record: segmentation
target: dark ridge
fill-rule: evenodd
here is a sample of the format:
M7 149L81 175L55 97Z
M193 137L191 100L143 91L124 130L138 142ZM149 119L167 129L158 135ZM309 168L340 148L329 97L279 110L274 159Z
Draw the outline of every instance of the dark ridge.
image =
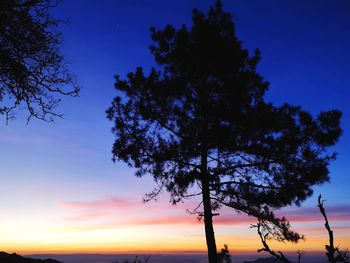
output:
M62 262L52 259L49 258L44 260L30 258L26 258L19 255L15 253L11 254L6 253L4 252L0 252L0 263L62 263Z

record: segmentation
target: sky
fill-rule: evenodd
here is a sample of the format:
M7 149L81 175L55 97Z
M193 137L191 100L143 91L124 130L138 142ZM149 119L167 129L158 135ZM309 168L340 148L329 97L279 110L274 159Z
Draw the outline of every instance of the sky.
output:
M149 29L152 25L160 29L168 23L178 27L184 24L190 25L192 7L206 11L212 2L207 0L179 0L175 1L147 0L64 0L51 12L58 18L70 21L59 28L65 37L61 52L69 63L68 67L76 75L82 90L79 98L64 98L58 110L66 115L52 124L33 119L27 126L23 113L18 113L17 119L5 126L5 120L1 119L0 128L0 179L0 250L22 253L105 253L143 251L166 252L205 251L204 225L185 210L196 208L197 200L190 200L175 207L169 205L169 196L165 192L157 202L142 203L144 194L153 190L154 184L151 178L135 178L133 169L120 162L112 163L111 147L113 142L112 123L107 120L105 111L117 93L114 88L114 74L124 76L138 65L149 69L154 63L148 48L151 44ZM317 196L321 193L326 201L325 205L335 234L335 244L350 249L350 196L349 192L350 158L350 73L350 53L348 49L350 42L350 3L346 0L319 0L301 1L257 0L235 1L223 0L224 8L233 14L238 36L243 42L243 46L251 50L258 48L262 51L262 60L257 70L271 83L265 99L279 105L285 102L300 106L314 114L331 109L338 109L343 112L342 125L344 132L338 144L332 149L338 153L338 158L331 166L330 183L314 187L314 195L298 207L287 207L279 213L290 219L294 228L306 235L306 240L296 245L273 243L273 247L289 251L321 251L327 241L327 234L323 226L323 221L317 209ZM225 208L215 219L214 224L218 247L226 243L233 252L250 253L260 248L258 236L249 226L255 221Z

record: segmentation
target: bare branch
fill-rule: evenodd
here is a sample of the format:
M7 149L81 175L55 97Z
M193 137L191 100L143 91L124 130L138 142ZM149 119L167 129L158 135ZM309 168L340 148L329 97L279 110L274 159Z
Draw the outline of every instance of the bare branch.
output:
M263 233L262 228L261 230L262 222L260 219L259 221L256 225L252 225L253 228L257 228L257 231L261 241L263 248L259 249L258 250L259 253L263 251L266 252L267 252L277 259L283 261L281 262L290 263L292 262L287 258L285 256L281 251L276 252L270 248L267 242L267 241L269 237L269 233Z
M49 122L53 122L57 118L63 118L62 114L56 112L56 107L59 104L61 96L70 96L74 97L79 94L80 88L77 84L74 77L67 69L63 57L58 50L62 42L61 33L57 30L61 21L52 17L49 12L49 8L57 5L57 1L51 0L27 0L25 1L8 1L1 5L0 14L1 18L0 23L0 34L1 38L0 53L0 114L4 114L7 122L15 117L15 110L23 105L27 113L27 122L34 118Z
M319 195L318 200L318 206L321 213L324 218L325 222L325 227L328 233L329 239L329 245L325 245L326 253L325 253L330 263L343 262L349 262L349 257L347 253L347 251L341 251L338 247L334 247L334 238L332 229L330 227L329 223L324 206L323 205L325 200L321 200L321 195Z

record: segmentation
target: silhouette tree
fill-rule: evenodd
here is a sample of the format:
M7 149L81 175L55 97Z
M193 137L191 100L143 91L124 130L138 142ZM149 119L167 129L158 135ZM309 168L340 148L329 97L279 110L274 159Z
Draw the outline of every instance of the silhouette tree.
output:
M233 262L231 260L230 250L229 252L228 245L226 244L224 244L224 246L221 250L221 251L218 255L218 263L229 263Z
M329 239L329 245L325 245L326 253L324 254L328 257L327 258L330 263L343 262L347 263L350 262L350 259L348 255L347 251L340 250L339 247L335 247L334 244L334 238L333 231L330 227L326 211L323 204L324 204L324 200L322 200L322 196L320 195L319 194L318 201L318 207L325 221L325 227L328 233Z
M335 154L326 152L327 148L336 142L341 133L339 125L341 113L335 110L320 113L316 118L299 107L286 104L278 107L263 100L269 85L255 70L260 58L260 53L257 49L251 57L235 35L235 27L230 14L223 11L221 2L217 1L206 15L195 9L193 13L193 25L189 30L185 25L177 30L170 25L161 30L151 28L152 38L155 44L150 48L158 65L147 74L139 67L127 75L126 79L116 76L115 88L123 94L115 98L107 112L107 117L114 122L113 132L116 138L112 151L114 161L120 160L137 169L136 176L152 175L159 186L146 198L156 198L163 188L169 191L173 205L190 196L200 195L202 200L205 230L209 262L217 262L217 252L213 227L213 211L224 205L271 223L289 240L296 241L302 237L285 227L285 222L275 217L273 211L279 208L293 203L298 204L312 194L311 186L328 181L328 164L335 158Z
M62 117L62 114L56 113L55 108L60 101L59 96L63 95L74 96L78 95L79 89L74 78L65 67L63 57L59 52L59 47L61 43L61 35L57 28L60 22L59 20L53 18L48 12L49 8L53 6L50 0L2 0L0 3L0 114L5 115L7 120L14 118L14 110L22 105L28 111L28 120L33 117L46 121L53 121L55 117Z

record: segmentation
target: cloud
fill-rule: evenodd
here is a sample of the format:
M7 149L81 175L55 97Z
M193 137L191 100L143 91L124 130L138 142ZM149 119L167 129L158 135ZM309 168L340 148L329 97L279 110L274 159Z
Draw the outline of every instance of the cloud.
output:
M310 237L320 236L326 238L327 238L328 234L328 233L324 226L323 221L322 223L318 223L317 226L303 225L299 226L296 228L298 232L306 235L306 240ZM350 229L350 225L334 225L331 221L331 226L330 226L335 236L336 243L340 239L338 238L343 239L344 237L349 238Z
M198 219L196 215L192 215L186 212L184 208L171 207L167 207L165 211L163 207L151 206L147 208L143 205L132 203L128 206L123 202L105 202L96 201L92 202L65 202L60 204L66 207L75 209L80 208L73 215L65 218L71 226L69 228L74 231L85 231L110 228L118 228L128 226L144 226L167 225L181 225L185 226L196 225L202 226L203 222ZM244 215L224 214L214 218L215 225L239 225L244 224L248 225L255 222L254 219ZM122 213L116 209L100 209L103 208L119 208L124 207L131 208L128 212L123 211ZM114 205L107 205L111 203Z
M75 225L78 231L86 231L94 229L117 228L126 226L181 225L199 225L203 223L198 220L196 216L185 212L187 207L196 207L195 203L180 204L179 206L174 206L164 202L144 204L136 201L117 197L110 197L105 199L86 201L63 201L59 203L60 206L70 210L71 215L65 218L71 224ZM256 218L248 216L244 214L240 214L229 208L224 208L219 211L219 216L215 216L213 220L216 226L250 225L256 223ZM317 208L294 208L292 209L285 209L277 214L280 216L284 216L293 223L302 222L318 222L325 221ZM327 214L331 222L350 222L350 205L332 206L327 208Z
M294 222L314 222L325 221L317 207L304 207L306 208L289 209L279 213L278 214L286 217L289 221ZM345 204L343 205L338 205L325 207L328 219L332 222L350 221L350 204Z
M81 224L81 222L70 222L74 224L64 228L70 231L77 232L119 228L143 226L144 227L160 226L185 227L191 226L196 227L194 226L202 227L203 221L197 219L197 217L184 212L183 214L179 215L168 215L158 214L153 216L149 216L150 214L143 216L137 216L127 217L129 216L114 217L111 214L105 221L101 222L94 222ZM241 216L235 217L231 215L223 215L214 218L214 226L225 226L244 225L248 226L255 222L254 218L250 218L246 216ZM84 220L89 218L89 215L83 215L79 214L75 219ZM87 218L83 217L87 216Z
M242 214L224 214L214 218L214 223L218 225L240 225L244 224L248 225L256 223L257 220L255 218Z
M117 197L110 197L104 199L85 201L62 201L58 202L59 206L69 210L69 213L74 213L74 215L67 218L67 219L77 221L82 220L86 220L98 218L105 216L115 216L121 217L123 214L128 215L138 215L136 216L145 215L166 214L175 212L179 212L186 215L186 208L196 207L198 203L190 202L185 204L181 204L174 206L167 202L156 202L142 203L139 199L133 200Z
M115 197L106 198L106 199L87 201L62 201L57 204L62 207L71 210L68 212L72 215L65 218L66 220L71 221L82 221L93 220L103 218L114 218L115 216L121 209L125 210L136 207L137 203L121 198Z
M135 205L129 201L125 199L114 197L113 197L101 200L87 201L62 201L58 203L61 206L69 208L82 209L104 209L109 208L107 209L123 208L133 206L131 205Z
M75 215L66 217L66 220L71 221L85 221L99 218L104 217L110 216L113 214L110 212L103 211L99 212L95 212L94 211L90 212L85 212L79 213Z

